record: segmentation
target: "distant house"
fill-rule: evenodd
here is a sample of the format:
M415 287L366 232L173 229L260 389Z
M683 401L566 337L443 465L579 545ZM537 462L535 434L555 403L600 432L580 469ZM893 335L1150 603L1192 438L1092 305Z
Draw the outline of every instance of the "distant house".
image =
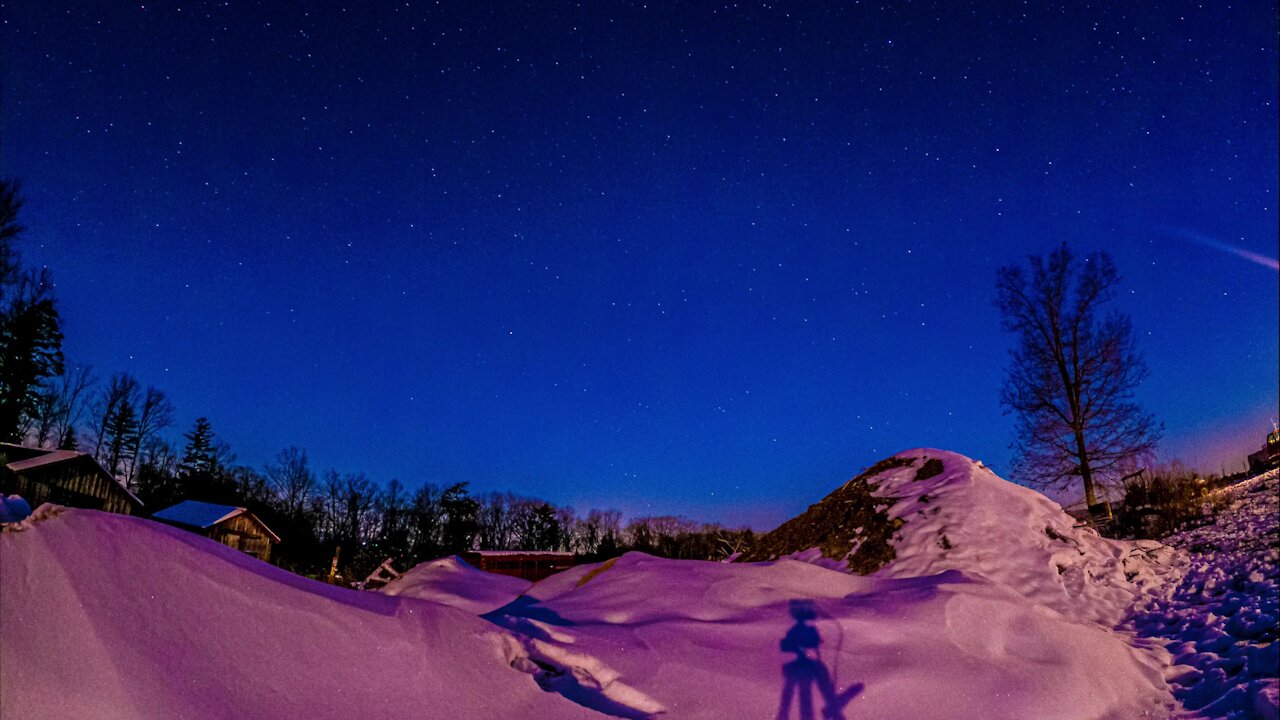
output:
M0 443L0 494L16 494L21 496L34 508L46 502L73 507L93 509L122 514L137 514L142 508L142 502L127 489L123 483L109 473L90 455L72 450L52 450Z
M1266 441L1260 450L1247 456L1248 467L1250 473L1259 473L1274 467L1280 467L1280 430L1273 430L1267 437Z
M461 554L462 559L472 566L489 572L517 577L532 581L538 581L573 566L574 554L569 552L527 551L468 551Z
M204 535L219 542L265 561L269 561L273 544L278 544L281 539L256 516L245 508L187 500L155 513L150 518Z

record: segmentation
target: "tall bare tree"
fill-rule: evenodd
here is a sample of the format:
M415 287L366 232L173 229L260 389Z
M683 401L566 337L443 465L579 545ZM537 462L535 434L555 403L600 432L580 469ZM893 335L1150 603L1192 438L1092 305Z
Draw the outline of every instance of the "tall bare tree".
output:
M139 395L140 390L138 380L126 373L115 373L100 394L94 407L94 424L92 428L93 455L113 475L120 475L123 465L134 445L137 435Z
M31 438L37 447L47 447L61 444L65 438L74 437L75 429L79 423L86 407L90 391L96 380L92 372L92 366L65 363L63 372L56 377L48 378L42 386L37 404L32 413L33 424Z
M173 422L174 407L163 392L149 385L141 397L139 410L137 416L136 430L131 447L127 449L128 461L126 469L126 480L132 487L138 468L147 461L144 455L153 445L152 441L160 431L172 426Z
M1014 478L1033 486L1065 488L1079 479L1089 505L1097 505L1097 486L1122 474L1122 470L1153 451L1161 430L1156 421L1136 404L1132 393L1146 375L1146 367L1134 341L1130 318L1116 311L1105 312L1104 307L1112 298L1120 276L1107 253L1092 253L1079 262L1064 243L1046 258L1031 255L1028 267L1013 265L998 270L996 306L1002 315L1002 326L1017 337L1001 399L1004 406L1016 415Z
M306 452L296 447L291 447L279 451L274 462L268 464L265 469L265 475L274 489L283 514L291 518L300 518L307 509L317 489L315 473L310 469Z

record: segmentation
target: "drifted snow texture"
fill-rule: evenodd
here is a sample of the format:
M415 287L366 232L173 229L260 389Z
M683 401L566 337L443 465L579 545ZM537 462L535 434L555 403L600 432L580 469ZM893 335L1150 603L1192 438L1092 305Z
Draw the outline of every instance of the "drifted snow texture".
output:
M980 463L955 453L928 448L903 452L878 463L799 516L766 535L742 560L793 557L855 572L895 578L926 576L954 569L1010 589L1072 619L1114 627L1138 598L1154 592L1176 573L1172 550L1152 541L1127 542L1104 539L1090 528L1080 527L1056 503L1039 493L1003 480Z
M229 719L234 718L553 718L598 717L594 712L542 691L509 666L502 632L478 617L445 605L340 589L293 575L200 536L143 519L75 509L41 515L44 505L23 530L0 535L0 718L135 720L139 718Z
M773 562L729 564L666 560L633 553L605 564L577 567L536 584L483 573L454 558L420 565L377 594L341 590L290 575L204 538L142 520L73 509L61 515L38 510L20 532L0 535L0 717L276 717L711 718L776 717L783 702L785 677L829 678L848 718L1164 718L1181 711L1165 679L1171 655L1160 644L1111 630L1130 607L1164 599L1182 569L1170 551L1155 543L1113 542L1078 527L1048 498L999 479L975 461L941 450L901 452L840 489L859 507L842 519L834 502L824 509L827 524L794 521L786 534L771 534ZM810 636L818 644L812 658L801 662L790 638ZM1178 666L1178 691L1205 684ZM1250 660L1249 673L1266 667Z
M580 566L537 583L528 593L487 617L520 637L525 655L549 674L546 684L572 698L577 687L616 683L619 705L638 707L632 692L663 709L670 718L773 718L780 705L786 668L795 658L779 645L795 627L790 604L801 598L812 608L820 662L839 693L853 695L841 718L1097 718L1168 717L1173 706L1156 661L1100 627L1073 622L1005 588L955 571L919 578L860 577L789 559L759 565L663 560L631 552L597 574L598 566ZM618 716L640 718L651 714L614 712Z
M1222 506L1210 524L1176 533L1166 541L1186 553L1188 570L1169 598L1152 598L1141 604L1131 624L1141 635L1165 640L1174 662L1185 667L1174 669L1175 695L1201 717L1273 720L1278 717L1280 646L1277 640L1280 537L1280 478L1275 470L1219 492L1213 499Z
M388 595L429 600L461 609L471 614L480 615L503 606L528 589L533 583L524 579L491 573L477 569L455 555L419 564L381 588L379 592Z

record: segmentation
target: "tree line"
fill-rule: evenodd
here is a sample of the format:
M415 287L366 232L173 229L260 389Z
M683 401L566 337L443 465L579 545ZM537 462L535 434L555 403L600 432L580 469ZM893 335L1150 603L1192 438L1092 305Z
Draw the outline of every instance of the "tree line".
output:
M247 507L283 538L274 555L278 564L311 576L327 571L336 552L343 576L358 579L390 557L399 569L427 560L471 550L566 551L595 560L608 558L632 549L669 557L712 560L724 558L741 547L751 533L673 516L638 517L624 521L621 511L593 509L581 516L571 508L509 492L471 493L468 482L408 486L396 478L381 485L360 472L315 471L305 450L288 446L260 469L239 463L229 443L217 435L207 417L198 418L176 444L166 434L174 425L175 409L163 391L122 372L100 381L91 367L67 363L61 372L43 383L21 432L27 445L78 449L92 455L153 511L187 499Z
M167 434L174 426L175 408L164 392L126 373L115 373L101 381L90 366L64 363L62 371L40 383L36 398L19 429L19 438L32 446L81 450L92 455L108 472L122 481L153 512L186 499L248 507L283 539L274 552L274 562L302 574L325 575L336 553L341 576L358 580L389 557L400 570L422 561L471 550L565 551L598 561L633 549L673 558L717 560L741 549L752 533L667 515L624 519L621 511L593 509L581 516L571 508L509 492L471 493L468 482L409 486L395 478L383 485L358 472L315 471L305 450L288 446L260 469L238 463L230 444L216 434L210 421L202 416L174 443Z
M363 475L328 470L316 476L302 450L288 447L262 469L241 465L204 417L197 420L180 445L168 439L176 411L164 392L126 373L112 373L104 382L90 366L67 362L62 353L62 333L49 269L25 267L16 245L24 233L17 217L22 204L17 183L0 179L0 440L87 451L154 510L186 498L245 506L256 512L285 539L277 556L282 564L307 573L327 567L335 553L349 573L359 574L389 557L403 565L472 549L564 550L598 559L632 548L670 557L717 559L744 548L751 533L674 517L635 518L625 524L616 510L592 510L582 517L570 509L509 493L471 494L466 482L408 487L396 479L382 486ZM1091 508L1098 504L1097 485L1118 480L1152 455L1161 426L1134 401L1135 389L1147 373L1127 315L1106 310L1120 279L1107 253L1092 253L1080 261L1064 244L1046 258L1031 256L1027 267L1008 265L997 272L996 303L1004 328L1016 337L1001 403L1017 417L1014 478L1039 488L1080 484Z
M38 447L77 450L91 454L107 472L127 485L150 513L187 499L248 507L283 539L273 556L278 564L304 574L325 574L336 554L342 576L358 580L389 557L400 570L418 562L470 550L525 550L573 552L590 559L604 559L632 549L673 557L717 560L739 549L751 533L669 516L633 518L624 523L618 510L592 510L581 516L570 508L504 491L473 495L467 482L408 486L395 478L383 486L361 473L313 470L303 449L288 447L260 469L240 464L228 443L216 435L208 418L200 417L176 442L168 436L175 426L175 407L163 391L121 371L101 378L92 366L67 361L63 355L61 326L49 269L25 267L17 247L25 230L17 221L22 202L17 182L0 179L0 440Z

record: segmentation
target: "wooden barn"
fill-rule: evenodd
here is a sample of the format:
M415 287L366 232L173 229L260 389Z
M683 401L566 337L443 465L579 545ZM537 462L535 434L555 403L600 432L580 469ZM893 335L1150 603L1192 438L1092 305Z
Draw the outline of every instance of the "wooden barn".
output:
M219 542L265 561L269 561L273 545L280 543L280 538L255 515L245 508L187 500L152 514L153 519L204 535Z
M532 581L538 581L573 566L574 554L569 552L527 551L469 551L461 554L462 560L479 569L494 573L518 577Z
M78 451L32 448L0 442L0 494L16 494L21 496L34 508L46 502L73 507L100 510L122 514L137 514L143 504L119 480L112 476L90 455Z

